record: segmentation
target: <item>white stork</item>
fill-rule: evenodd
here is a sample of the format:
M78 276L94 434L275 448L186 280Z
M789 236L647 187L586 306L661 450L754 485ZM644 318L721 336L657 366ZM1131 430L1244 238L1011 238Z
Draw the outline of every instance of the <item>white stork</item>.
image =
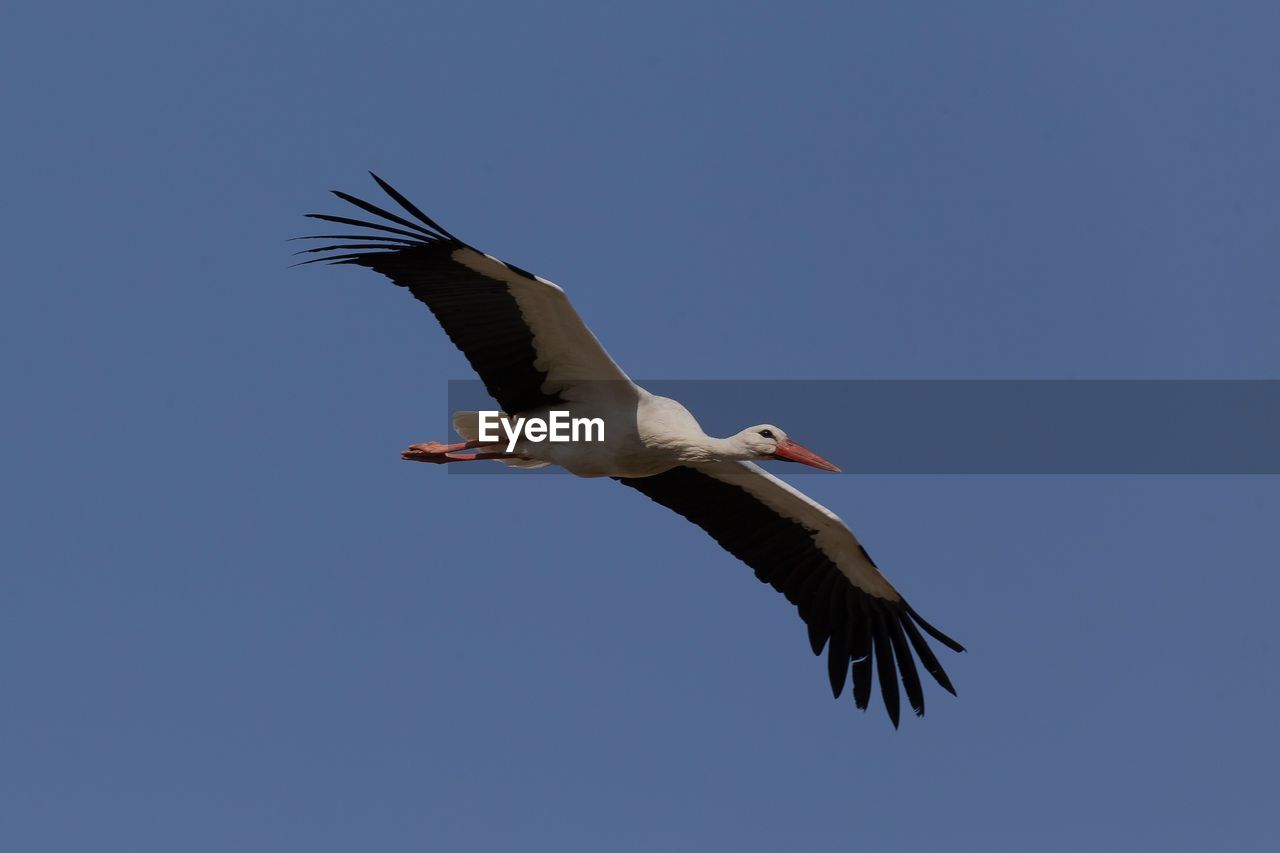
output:
M372 230L379 234L318 235L304 238L344 241L304 252L336 252L305 261L366 266L384 275L426 304L505 412L513 416L544 417L552 410L570 411L576 417L600 417L605 423L604 441L565 443L521 441L512 449L478 439L476 413L455 413L454 424L464 442L414 444L401 454L405 460L444 463L497 459L520 468L556 464L582 477L611 477L692 521L799 608L815 655L827 648L832 694L839 697L851 669L853 701L860 710L869 706L874 662L884 704L894 726L899 725L899 677L914 713L924 715L923 691L912 650L932 677L952 695L956 691L920 630L959 653L963 647L922 619L882 574L855 536L835 514L755 464L755 460L784 459L831 471L840 469L795 442L775 425L756 425L728 438L710 438L679 402L651 394L631 381L604 350L557 285L469 246L441 227L376 174L373 180L417 222L337 190L334 194L384 221L309 213L310 218Z

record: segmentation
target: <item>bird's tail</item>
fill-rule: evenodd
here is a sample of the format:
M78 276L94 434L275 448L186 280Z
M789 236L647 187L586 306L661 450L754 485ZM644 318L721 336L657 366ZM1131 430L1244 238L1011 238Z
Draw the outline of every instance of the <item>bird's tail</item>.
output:
M474 441L479 439L478 411L461 411L453 413L452 418L453 427L460 437L467 441Z
M474 441L479 440L479 413L474 411L461 411L453 413L452 418L453 427L460 437L468 441ZM513 459L509 460L500 460L506 465L516 468L532 469L546 467L549 463L538 461ZM506 417L504 413L502 417Z

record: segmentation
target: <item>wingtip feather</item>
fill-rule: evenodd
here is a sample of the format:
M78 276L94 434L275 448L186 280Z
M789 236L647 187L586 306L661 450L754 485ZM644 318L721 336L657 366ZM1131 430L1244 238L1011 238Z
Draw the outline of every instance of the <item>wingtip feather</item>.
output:
M958 653L962 653L966 651L965 647L933 626L922 617L904 600L902 604L905 609L916 622L932 637Z
M874 639L872 646L875 653L877 668L877 677L880 684L882 699L894 727L898 728L900 717L900 695L895 661L888 630L880 614L872 614Z
M369 174L386 194L399 204L406 211L432 229L447 238L459 242L457 238L432 218L427 215L386 181L370 170Z

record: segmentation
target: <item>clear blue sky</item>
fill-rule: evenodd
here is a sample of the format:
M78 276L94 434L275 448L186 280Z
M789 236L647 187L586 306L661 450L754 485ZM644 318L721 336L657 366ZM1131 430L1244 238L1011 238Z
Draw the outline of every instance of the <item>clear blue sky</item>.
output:
M945 660L961 695L928 694L929 715L894 732L883 715L832 701L794 610L696 529L616 484L559 477L459 477L397 459L407 442L441 437L448 378L468 378L465 363L412 298L364 270L286 267L305 212L330 207L326 189L370 190L364 169L378 170L461 237L562 284L618 360L636 376L680 378L1275 378L1280 372L1280 57L1275 3L874 3L808 4L349 4L32 4L8 11L0 45L4 100L4 533L0 600L0 849L33 853L83 851L904 850L1274 850L1278 478L1141 476L811 476L801 484L844 516L915 606L971 650Z

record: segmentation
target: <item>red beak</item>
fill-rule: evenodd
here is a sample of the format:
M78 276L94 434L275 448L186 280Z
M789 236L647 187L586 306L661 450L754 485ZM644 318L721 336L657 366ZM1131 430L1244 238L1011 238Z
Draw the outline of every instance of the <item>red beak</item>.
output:
M797 443L788 439L779 442L773 454L775 458L799 463L824 470L838 473L842 471L835 465Z

